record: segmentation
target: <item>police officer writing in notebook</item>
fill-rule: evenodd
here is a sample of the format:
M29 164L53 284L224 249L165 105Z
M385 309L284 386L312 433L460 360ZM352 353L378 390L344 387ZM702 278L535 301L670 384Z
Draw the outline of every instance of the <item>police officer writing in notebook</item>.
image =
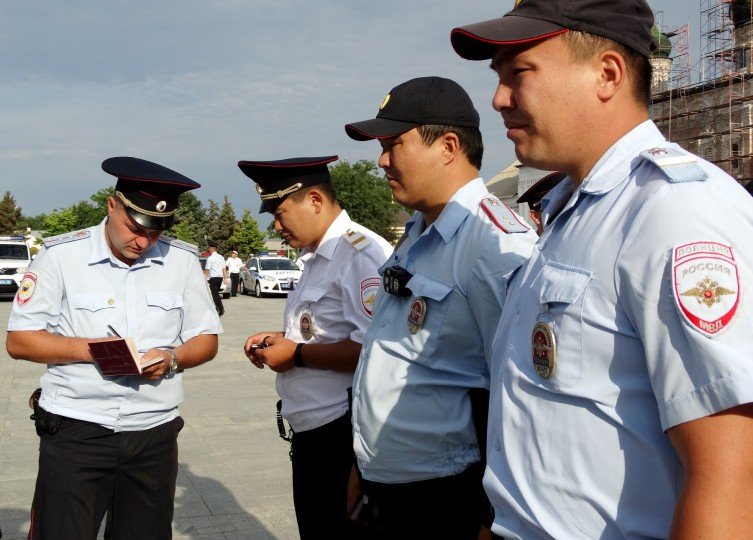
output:
M295 289L289 292L284 313L283 331L261 332L248 337L244 351L258 368L268 367L277 372L276 384L282 407L281 413L293 429L291 453L295 510L301 539L348 538L347 489L353 461L352 435L348 396L365 331L370 322L374 300L381 283L377 269L388 257L393 248L380 236L352 221L338 203L327 165L336 160L337 155L317 158L296 158L274 161L240 161L239 168L255 182L262 201L260 212L271 212L274 217L274 227L291 247L303 249L304 270Z
M452 44L462 58L490 60L499 80L493 100L521 163L568 174L550 193L542 214L547 225L530 260L514 275L493 350L488 465L484 484L496 511L493 533L509 538L750 538L753 522L751 506L741 502L753 500L753 296L749 293L753 280L753 201L736 181L715 166L665 140L649 116L653 13L645 0L522 0L504 17L453 29Z
M98 226L46 239L44 248L34 260L15 299L8 326L7 351L12 357L47 364L36 414L40 445L39 469L33 503L29 539L94 539L109 507L106 535L113 538L170 538L177 467L177 436L184 423L177 410L183 400L182 371L213 359L217 350L217 336L222 330L206 286L194 246L160 236L173 223L180 193L200 187L195 181L162 166L136 158L120 157L106 160L101 168L118 178L114 194L108 198L108 215ZM159 361L145 368L141 376L103 376L90 354L88 343L107 339L115 333L134 338L145 362L159 357Z
M354 444L375 536L383 539L428 538L476 539L485 509L481 481L489 377L488 364L493 336L504 300L506 278L529 257L536 236L522 219L489 193L479 175L483 150L478 114L466 92L454 81L438 77L421 77L396 86L383 100L377 118L346 125L346 133L355 140L377 139L382 147L379 161L396 202L416 211L406 225L406 232L391 258L380 269L385 290L379 295L354 380Z

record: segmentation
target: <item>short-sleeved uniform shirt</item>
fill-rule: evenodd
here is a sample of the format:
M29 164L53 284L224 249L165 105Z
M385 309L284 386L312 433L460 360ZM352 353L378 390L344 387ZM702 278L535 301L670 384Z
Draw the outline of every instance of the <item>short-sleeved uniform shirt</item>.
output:
M492 341L504 299L506 279L530 255L536 236L523 221L488 192L481 178L468 183L456 192L435 221L424 230L424 217L417 211L406 226L406 237L380 272L389 266L398 266L413 274L407 285L413 295L401 297L381 291L372 323L367 332L354 382L354 445L360 469L367 480L385 483L401 483L443 477L459 473L480 459L468 392L475 388L487 389L489 380L488 364Z
M714 166L665 141L652 122L646 121L621 138L597 163L574 194L568 178L547 196L544 216L547 224L530 260L515 275L494 342L487 467L484 484L496 511L494 533L509 538L610 538L667 537L684 476L682 466L665 431L674 426L753 400L753 302L749 289L753 279L753 200L734 180ZM535 334L537 322L549 328Z
M365 331L370 321L373 303L381 282L377 270L392 252L392 246L377 234L351 220L344 209L333 222L314 251L304 250L301 257L305 262L304 270L295 289L289 292L284 313L284 337L299 343L333 343L348 339L362 344ZM343 416L348 411L348 389L352 386L353 374L322 369L296 367L286 372L277 374L276 387L282 401L282 414L296 432L311 430Z
M206 265L207 274L209 278L223 277L224 273L223 270L226 264L224 258L216 251L207 258Z
M239 273L242 266L243 266L243 262L240 258L236 256L237 257L229 257L226 261L226 263L229 273Z
M43 330L62 336L89 338L102 338L114 335L108 329L108 324L121 336L134 338L140 352L159 347L176 347L200 334L220 334L222 329L193 245L170 239L161 239L130 267L113 256L105 239L105 220L99 225L50 240L34 260L15 299L8 326L9 331ZM94 363L72 363L68 364L49 364L41 379L42 389L40 404L47 411L68 417L95 423L116 431L145 430L177 417L177 406L184 401L181 373L175 373L156 381L150 381L138 376L103 376Z

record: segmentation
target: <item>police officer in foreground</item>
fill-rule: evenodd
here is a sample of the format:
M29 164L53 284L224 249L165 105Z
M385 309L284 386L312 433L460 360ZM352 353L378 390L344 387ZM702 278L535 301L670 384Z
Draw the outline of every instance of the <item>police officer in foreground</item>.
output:
M504 300L506 278L528 258L536 237L523 220L488 192L479 172L483 151L478 115L467 93L454 81L439 77L420 77L398 85L384 98L376 118L344 126L348 135L355 140L377 139L381 146L380 162L396 202L416 211L406 225L406 231L394 254L380 269L385 289L377 299L372 323L367 332L354 382L354 408L355 450L372 519L372 528L377 538L450 538L458 540L477 538L484 512L488 509L481 486L482 464L489 377L488 364L493 336Z
M282 331L260 332L247 338L244 350L257 368L268 367L278 373L276 384L281 401L281 413L293 430L291 450L294 504L301 539L350 538L348 515L348 482L353 464L352 434L348 396L365 331L370 322L375 297L381 283L377 270L393 250L380 236L352 221L338 203L327 164L337 160L337 155L314 158L296 158L274 161L240 161L239 168L255 182L262 201L260 211L273 213L275 229L291 247L303 249L304 270L295 289L288 293Z
M521 163L569 175L549 193L543 215L546 227L529 262L515 273L493 350L488 466L484 484L496 511L493 532L506 538L749 538L753 529L753 509L743 502L753 499L753 297L749 291L753 278L753 201L736 181L715 166L665 140L648 115L653 14L645 0L522 0L505 17L453 29L452 46L464 59L490 59L500 79L493 100Z
M553 172L543 177L527 189L516 201L519 204L527 203L529 210L529 216L536 226L536 231L539 236L543 233L544 224L542 217L542 200L550 190L560 182L567 176L565 173Z
M198 261L195 246L160 236L173 223L180 193L200 187L198 183L167 168L138 158L116 157L102 162L104 171L118 177L114 194L108 198L107 216L98 226L46 239L45 246L32 263L15 298L8 327L7 350L11 357L47 364L35 419L40 439L39 468L32 509L29 539L95 539L107 509L106 538L170 538L177 463L177 435L183 425L177 406L183 401L182 372L212 359L217 351L217 335L222 331ZM144 362L160 359L138 375L104 376L90 354L89 342L110 340L117 334L134 339Z

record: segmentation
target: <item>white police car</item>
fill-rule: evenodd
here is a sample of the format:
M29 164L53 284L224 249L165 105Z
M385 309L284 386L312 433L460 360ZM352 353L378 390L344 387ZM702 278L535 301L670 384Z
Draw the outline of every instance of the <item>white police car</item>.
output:
M252 290L256 297L260 298L267 295L287 295L288 291L296 286L302 272L291 259L281 256L257 256L249 259L240 271L239 284L241 294L250 294Z
M23 276L27 272L31 259L30 251L23 236L0 236L0 296L12 296L16 294Z

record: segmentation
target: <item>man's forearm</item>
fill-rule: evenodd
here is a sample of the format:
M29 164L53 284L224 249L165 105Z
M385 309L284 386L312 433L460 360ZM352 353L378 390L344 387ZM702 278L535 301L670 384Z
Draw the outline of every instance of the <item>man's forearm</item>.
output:
M356 368L361 349L361 344L348 339L339 342L322 344L318 343L304 345L301 351L302 359L307 367L332 370L337 371L354 372Z
M6 347L8 354L15 359L23 359L37 363L50 364L62 364L80 362L91 362L92 358L88 346L92 339L56 335L44 330L32 331L10 331L7 336Z
M194 367L204 363L214 358L218 349L218 336L215 334L201 334L190 339L179 347L176 347L175 352L178 359L178 364L180 369L186 369Z

